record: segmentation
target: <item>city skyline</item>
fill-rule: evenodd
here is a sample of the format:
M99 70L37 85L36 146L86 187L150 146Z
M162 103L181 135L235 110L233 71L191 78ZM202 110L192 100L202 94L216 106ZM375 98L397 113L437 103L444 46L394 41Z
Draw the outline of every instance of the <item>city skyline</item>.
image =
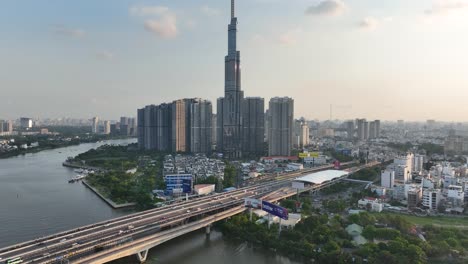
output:
M353 119L357 117L386 120L416 120L467 121L464 116L468 109L463 100L468 94L464 86L468 81L463 72L468 60L464 51L468 39L461 34L468 24L465 14L468 10L467 1L421 1L410 3L403 1L319 1L239 0L236 13L243 13L240 23L239 48L243 53L243 85L250 95L261 95L266 101L275 96L288 96L294 98L296 117L325 120L330 117L330 104L333 104L333 119ZM60 3L41 3L30 1L4 3L0 15L0 28L5 33L5 41L0 44L0 53L4 61L0 69L1 86L6 88L7 95L0 106L1 119L15 119L21 116L56 117L62 116L111 119L121 115L136 116L135 109L141 105L164 102L186 97L204 97L216 104L216 98L222 96L223 78L223 60L227 44L225 33L227 19L230 15L228 1L205 1L196 3L184 1L123 1L87 1ZM84 20L76 10L85 10L89 16Z

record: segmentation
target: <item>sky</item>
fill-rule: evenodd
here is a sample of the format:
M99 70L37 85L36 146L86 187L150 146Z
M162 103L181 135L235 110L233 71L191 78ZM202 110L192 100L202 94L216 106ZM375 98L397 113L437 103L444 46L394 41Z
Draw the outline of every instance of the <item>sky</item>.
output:
M341 119L363 118L389 120L415 120L468 121L468 33L468 0L237 0L236 15L238 19L238 48L241 52L242 88L246 96L262 96L267 103L273 96L289 96L295 99L295 116L311 119L329 119L332 104L332 118ZM63 117L115 119L122 115L135 116L137 108L188 97L209 98L216 105L216 98L224 95L224 57L227 52L227 25L230 21L230 0L67 0L3 0L0 4L0 119L15 119L20 116L39 117Z

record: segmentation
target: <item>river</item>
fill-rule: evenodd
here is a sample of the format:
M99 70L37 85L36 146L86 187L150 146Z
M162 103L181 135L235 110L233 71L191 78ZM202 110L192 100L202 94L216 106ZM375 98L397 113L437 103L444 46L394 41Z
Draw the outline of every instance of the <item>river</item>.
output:
M0 159L0 248L39 237L128 214L130 210L114 210L87 188L80 183L69 184L67 180L77 175L73 170L62 166L62 162L69 156L75 156L92 148L96 148L104 144L127 144L135 142L135 139L126 139L84 144L27 154L6 159ZM195 232L168 242L151 250L148 263L200 264L211 263L258 263L287 264L294 263L287 259L265 251L252 249L244 243L236 243L226 242L220 233L213 231L208 240L202 232ZM118 263L137 263L134 257L118 261Z

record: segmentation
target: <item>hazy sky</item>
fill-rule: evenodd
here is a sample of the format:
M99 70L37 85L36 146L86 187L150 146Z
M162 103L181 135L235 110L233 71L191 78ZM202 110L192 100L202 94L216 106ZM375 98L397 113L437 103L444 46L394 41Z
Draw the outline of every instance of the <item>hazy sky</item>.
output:
M294 98L296 116L321 119L329 118L329 105L334 104L333 117L342 119L359 117L387 119L423 120L428 119L462 121L468 120L468 1L451 0L237 0L237 15L239 19L238 45L241 52L242 86L246 96L263 96L268 101L271 96L289 96ZM148 104L155 104L185 97L198 97L210 99L214 104L224 91L224 57L227 52L227 30L230 0L67 0L3 0L0 9L0 118L69 116L87 118L97 115L104 119L115 119L121 115L136 115L136 109Z

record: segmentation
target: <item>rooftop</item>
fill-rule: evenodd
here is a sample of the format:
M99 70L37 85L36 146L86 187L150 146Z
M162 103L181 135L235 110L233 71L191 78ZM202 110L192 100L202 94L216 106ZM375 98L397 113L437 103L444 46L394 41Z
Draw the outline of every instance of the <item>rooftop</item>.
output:
M348 172L340 170L325 170L327 171L323 171L309 174L305 176L301 177L295 179L295 181L299 181L314 184L321 184L325 182L331 181L331 180L345 176L349 174Z

